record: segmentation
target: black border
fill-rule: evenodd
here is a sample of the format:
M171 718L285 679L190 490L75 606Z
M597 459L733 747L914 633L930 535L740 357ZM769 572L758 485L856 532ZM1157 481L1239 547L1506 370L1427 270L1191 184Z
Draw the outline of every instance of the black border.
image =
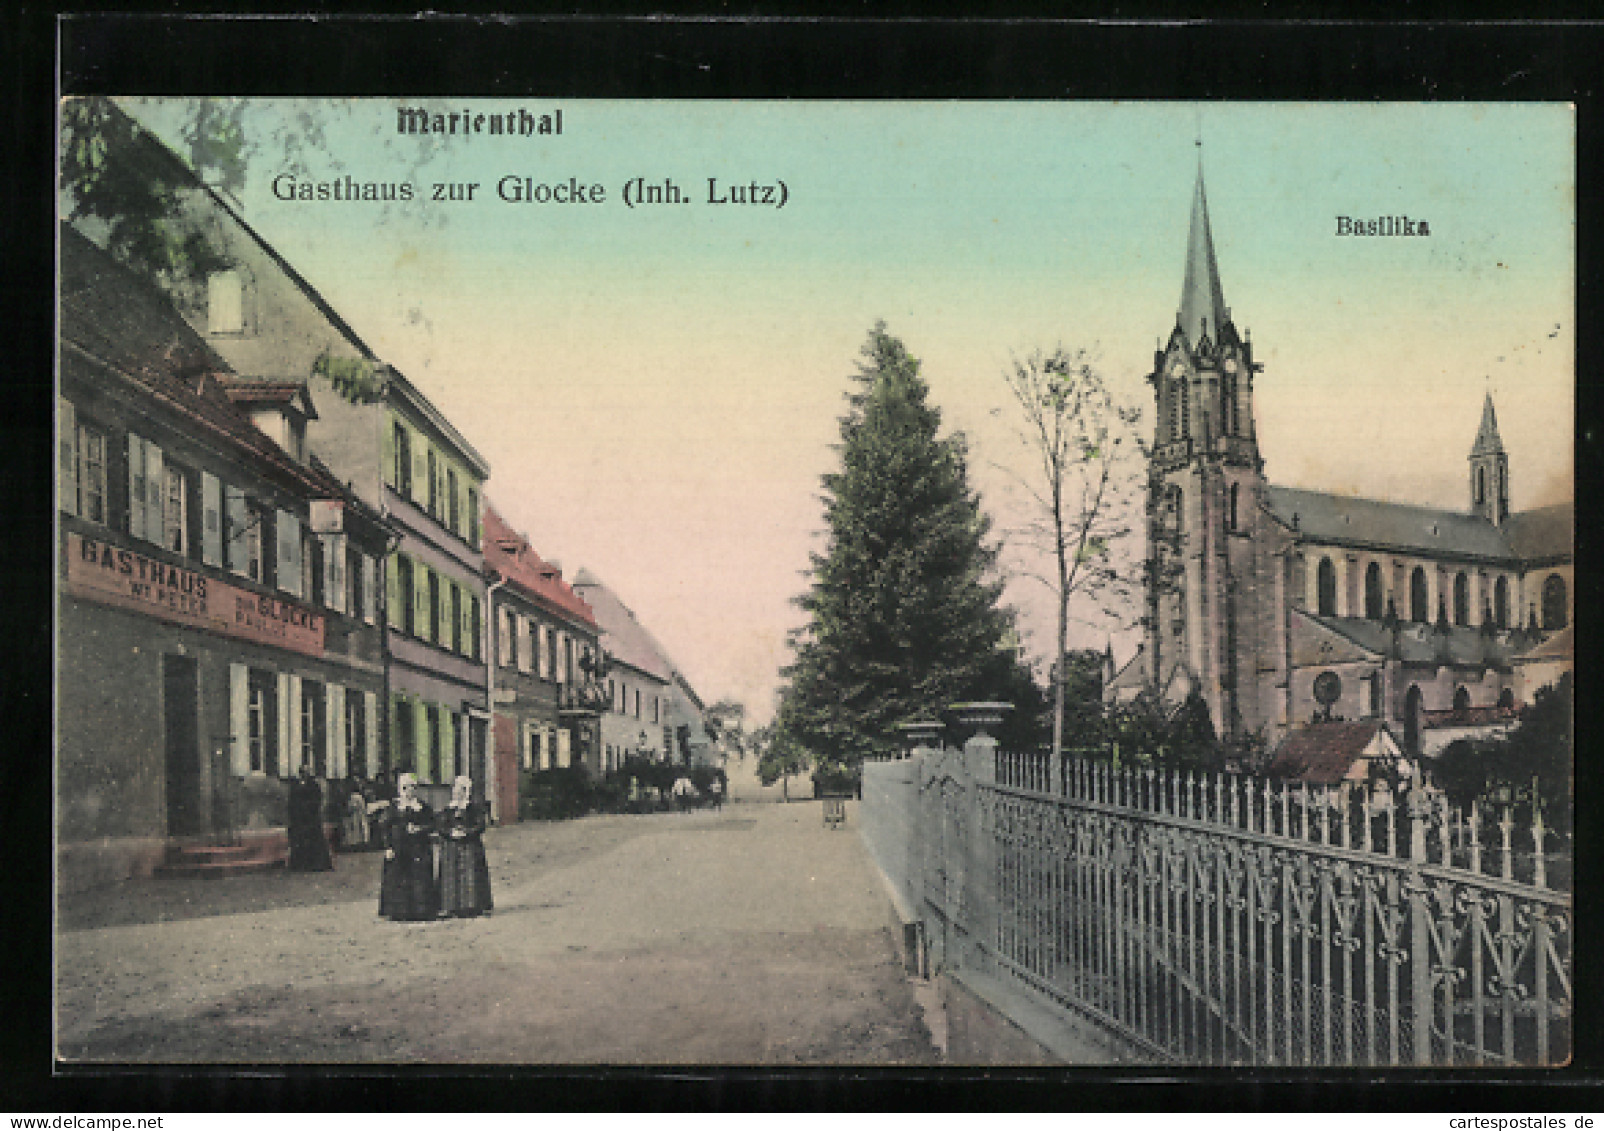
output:
M537 95L626 98L1553 100L1577 103L1578 189L1577 489L1584 501L1599 478L1598 411L1600 259L1599 204L1604 25L1597 22L1475 24L1449 21L1288 23L1257 18L1202 23L830 18L730 17L718 8L691 19L654 16L494 18L402 15L264 17L11 13L3 26L20 59L6 113L5 285L12 335L11 412L0 415L0 474L11 502L5 564L7 638L0 702L12 753L0 761L6 951L13 959L1 977L0 1106L46 1114L94 1111L589 1109L594 1110L1143 1109L1528 1111L1562 1116L1597 1106L1583 1087L1604 1075L1603 1027L1576 1027L1577 1060L1565 1071L1513 1074L1495 1083L1481 1073L1171 1071L627 1070L542 1071L157 1069L50 1074L50 783L51 547L52 163L56 58L64 93L290 95ZM1585 753L1579 760L1577 954L1601 934L1588 898L1600 837L1587 811L1601 778ZM1597 575L1578 570L1578 619L1588 640L1604 595ZM1575 974L1579 1017L1599 1017L1598 978L1580 961ZM1578 511L1577 550L1585 562L1599 528L1596 508ZM1579 696L1578 732L1591 734L1596 706Z

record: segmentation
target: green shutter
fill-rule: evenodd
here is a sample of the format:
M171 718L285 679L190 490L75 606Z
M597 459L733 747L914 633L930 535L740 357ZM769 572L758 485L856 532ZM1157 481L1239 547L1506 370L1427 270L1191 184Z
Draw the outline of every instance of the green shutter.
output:
M387 621L389 627L398 630L402 628L402 607L398 592L398 564L401 554L393 553L385 560Z
M396 487L395 478L395 459L396 455L395 432L395 416L387 412L382 422L383 434L383 459L382 478L384 483L392 488Z
M414 717L414 732L417 750L414 765L421 781L431 782L435 781L427 704L419 697L413 701Z
M410 431L413 466L411 500L415 505L426 509L428 501L429 474L427 456L429 445L420 433Z
M58 434L59 446L58 505L61 510L71 514L78 514L77 457L77 434L74 405L64 398L58 397Z
M427 579L429 568L415 561L413 571L413 620L414 632L419 638L430 639L432 631L428 621L427 594Z

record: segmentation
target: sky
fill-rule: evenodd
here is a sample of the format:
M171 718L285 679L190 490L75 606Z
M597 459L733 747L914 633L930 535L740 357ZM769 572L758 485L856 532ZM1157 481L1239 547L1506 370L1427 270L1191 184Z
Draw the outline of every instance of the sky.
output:
M1194 183L1202 160L1224 297L1265 367L1255 386L1258 438L1270 482L1467 510L1467 457L1489 391L1510 460L1514 509L1570 498L1574 407L1574 113L1560 104L1265 104L929 102L408 101L444 112L562 114L561 136L460 136L438 145L398 133L395 101L251 101L243 113L249 172L237 199L247 220L323 294L381 358L404 372L490 462L489 500L569 577L588 566L638 613L707 702L734 697L760 722L770 715L811 551L823 548L820 476L837 466L837 423L866 333L881 318L919 359L946 427L969 437L971 479L992 516L1028 650L1051 653L1052 599L1024 574L1040 565L1010 534L1027 511L1016 477L1028 467L1002 375L1014 357L1061 345L1091 349L1112 387L1153 414L1144 375L1175 321ZM273 186L345 179L414 185L411 205L279 199ZM603 186L601 203L504 203L495 189L503 177ZM191 101L135 99L123 105L181 152ZM1430 224L1429 238L1338 237L1336 217L1406 216ZM1128 619L1101 620L1088 610L1072 644L1134 648ZM731 185L784 185L784 207L709 203L709 177L723 198ZM623 188L635 177L678 187L687 203L627 208ZM433 184L478 185L472 201L434 202ZM322 133L292 153L283 137L305 137L306 114Z

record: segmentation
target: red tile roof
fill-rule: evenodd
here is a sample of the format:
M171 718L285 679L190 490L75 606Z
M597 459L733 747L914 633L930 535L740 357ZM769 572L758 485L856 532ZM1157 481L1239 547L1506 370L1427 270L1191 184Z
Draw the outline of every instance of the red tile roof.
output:
M535 602L599 631L593 610L562 578L557 569L542 559L534 550L526 537L512 529L486 499L484 511L483 549L486 568L507 580L508 585Z
M1341 782L1384 726L1380 719L1359 721L1315 723L1289 734L1278 749L1268 772L1271 777L1322 785L1333 785Z

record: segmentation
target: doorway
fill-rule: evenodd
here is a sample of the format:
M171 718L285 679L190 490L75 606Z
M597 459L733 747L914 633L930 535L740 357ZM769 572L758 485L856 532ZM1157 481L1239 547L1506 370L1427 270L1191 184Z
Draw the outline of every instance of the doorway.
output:
M201 800L201 769L198 709L198 664L194 658L178 655L164 655L163 660L163 695L167 832L172 837L198 836L203 830L204 815Z

